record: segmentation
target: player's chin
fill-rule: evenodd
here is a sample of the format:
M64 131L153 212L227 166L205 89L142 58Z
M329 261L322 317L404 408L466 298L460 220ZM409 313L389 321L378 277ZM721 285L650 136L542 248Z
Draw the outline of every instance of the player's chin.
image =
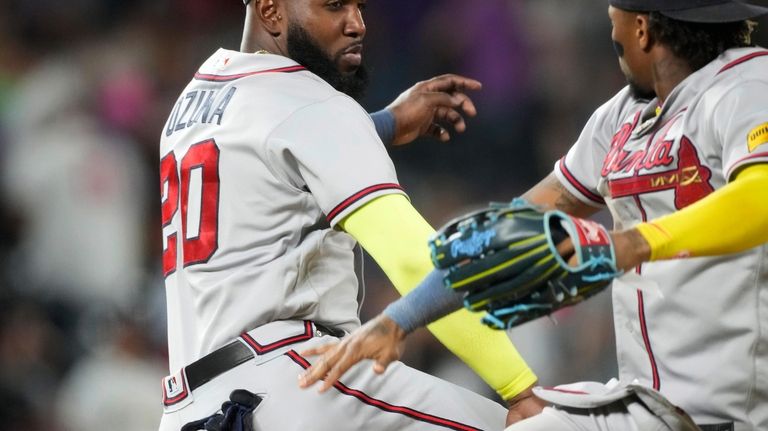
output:
M345 53L337 56L337 66L339 70L342 74L353 74L359 69L362 64L362 58L361 54L357 53Z

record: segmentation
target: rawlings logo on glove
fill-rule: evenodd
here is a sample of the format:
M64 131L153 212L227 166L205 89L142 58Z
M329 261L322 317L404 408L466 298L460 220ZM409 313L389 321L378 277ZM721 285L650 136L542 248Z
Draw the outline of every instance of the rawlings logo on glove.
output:
M507 205L493 204L487 209L466 215L450 222L440 229L430 241L433 262L437 268L449 270L444 280L446 286L466 293L465 307L474 311L486 310L483 322L492 328L507 329L579 302L601 291L618 275L611 238L607 230L598 223L570 216L559 211L543 212L520 198Z

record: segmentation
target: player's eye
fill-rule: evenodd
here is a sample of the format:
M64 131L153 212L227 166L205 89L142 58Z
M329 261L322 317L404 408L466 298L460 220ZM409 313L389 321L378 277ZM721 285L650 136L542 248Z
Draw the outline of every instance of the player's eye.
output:
M344 6L343 5L342 1L336 0L332 1L330 1L326 3L326 5L329 9L334 10L338 10L342 8Z

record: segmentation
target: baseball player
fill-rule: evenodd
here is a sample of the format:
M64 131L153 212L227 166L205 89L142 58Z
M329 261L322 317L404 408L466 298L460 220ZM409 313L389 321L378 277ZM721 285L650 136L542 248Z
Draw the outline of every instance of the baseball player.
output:
M607 205L613 216L616 228L611 234L618 268L626 272L613 285L613 303L620 378L607 384L582 383L547 389L537 388L534 394L552 404L540 414L511 426L509 430L611 430L690 429L752 431L768 429L768 165L768 50L750 45L753 24L746 20L768 13L768 8L725 0L610 0L609 16L613 25L612 40L629 84L594 113L569 153L556 163L554 172L523 196L529 202L584 218ZM453 292L440 288L442 276L435 272L413 294L401 299L340 344L315 348L303 353L324 355L300 380L306 387L327 374L323 387L331 384L361 357L376 358L379 369L385 369L395 344L428 314L428 320L461 303L444 299Z
M160 430L240 429L293 430L425 429L482 430L502 428L507 414L522 415L533 410L529 393L536 379L504 334L484 327L468 312L456 313L435 324L433 332L512 404L510 412L495 402L401 364L388 368L384 378L375 378L369 367L359 367L324 396L298 389L296 376L312 363L298 352L347 333L359 327L355 251L356 239L377 260L400 292L408 292L432 269L426 242L433 230L407 201L381 139L401 144L423 134L448 139L448 132L438 124L452 123L458 132L465 128L462 114L475 115L475 108L463 90L479 89L479 82L450 74L420 83L404 93L385 111L370 117L349 95L358 95L366 80L362 62L362 43L366 30L362 18L363 1L299 0L246 0L246 22L241 52L219 49L202 65L180 96L165 126L160 143L164 275L167 294L170 375L162 381L164 410Z

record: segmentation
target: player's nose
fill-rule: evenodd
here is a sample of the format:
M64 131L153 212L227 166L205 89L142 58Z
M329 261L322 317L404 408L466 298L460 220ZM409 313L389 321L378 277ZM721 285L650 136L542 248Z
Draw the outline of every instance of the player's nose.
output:
M349 37L358 38L362 39L366 33L366 27L363 19L362 12L359 8L355 7L350 9L346 17L344 30L344 34Z

